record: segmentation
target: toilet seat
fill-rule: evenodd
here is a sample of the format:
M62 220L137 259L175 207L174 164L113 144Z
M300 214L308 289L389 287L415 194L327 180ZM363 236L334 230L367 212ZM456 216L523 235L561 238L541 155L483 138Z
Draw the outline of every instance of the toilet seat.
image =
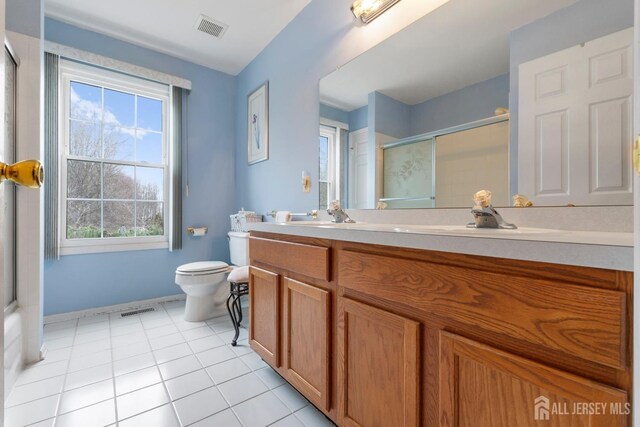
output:
M195 262L179 266L176 270L176 276L198 276L214 274L230 271L229 264L219 261L203 261L201 262Z

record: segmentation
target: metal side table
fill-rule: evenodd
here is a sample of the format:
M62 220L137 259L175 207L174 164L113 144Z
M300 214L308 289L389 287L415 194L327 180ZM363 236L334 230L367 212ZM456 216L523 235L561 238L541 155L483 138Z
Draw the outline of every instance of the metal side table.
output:
M241 303L241 296L249 294L249 273L248 266L235 268L228 276L227 280L230 284L230 293L226 303L229 314L234 327L235 333L231 343L232 346L236 346L240 331L240 325L243 319Z

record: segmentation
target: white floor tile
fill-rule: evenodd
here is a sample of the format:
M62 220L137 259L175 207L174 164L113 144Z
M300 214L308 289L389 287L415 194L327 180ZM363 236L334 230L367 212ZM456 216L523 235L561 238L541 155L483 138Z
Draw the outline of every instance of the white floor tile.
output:
M210 387L214 385L214 383L205 370L202 369L197 371L165 381L165 384L172 400L176 400L199 391Z
M166 380L198 370L202 368L202 366L198 360L194 355L190 355L183 358L178 359L162 364L158 365L163 379Z
M245 427L272 425L279 427L299 427L303 425L332 426L331 422L312 406L251 350L246 339L247 330L242 327L238 347L229 346L234 330L227 315L201 322L187 322L183 320L184 300L155 306L155 312L121 318L118 313L90 317L45 326L45 341L49 349L47 359L29 367L19 377L6 402L6 427L22 427L30 423L42 427L77 425L84 427L93 425L175 427L182 425L240 427L242 422Z
M228 360L232 359L236 357L235 353L225 346L207 350L196 354L203 366L207 367Z
M253 398L238 405L233 408L235 413L245 427L265 427L289 415L290 411L286 407L272 392L268 392Z
M169 398L164 388L163 384L157 384L152 386L123 395L116 398L118 415L119 419L124 419L163 405L169 402Z
M153 353L158 363L164 363L176 359L187 356L192 354L190 347L185 343L183 343L178 345L165 348L159 350L153 351Z
M98 352L86 355L80 356L74 356L72 351L72 357L69 363L68 371L73 372L109 363L111 363L112 359L111 350L107 349ZM76 347L74 345L74 350Z
M85 386L91 384L110 379L113 375L112 368L112 364L108 363L103 365L68 373L65 383L64 390L66 391Z
M231 343L233 338L235 335L235 329L234 331L233 329L225 332L218 333L218 336L224 341L229 344ZM248 340L248 330L244 328L241 327L239 331L238 342Z
M72 346L74 338L74 335L65 335L65 336L58 338L46 340L46 344L48 349L53 350L64 348Z
M267 366L266 368L260 369L255 371L255 373L271 390L286 383L285 381L278 373L274 371L271 367Z
M143 318L141 319L144 328L147 329L157 328L166 325L172 325L173 327L173 322L170 316L166 315L165 316L154 318L147 319Z
M49 418L49 419L32 424L29 425L29 427L54 427L55 419L56 418Z
M118 422L119 427L181 427L178 421L173 408L171 404L167 404L133 417ZM223 427L222 425L217 427Z
M120 395L124 394L162 382L162 379L156 366L152 366L147 368L126 374L115 378L116 394Z
M148 338L150 339L178 333L179 331L175 325L171 324L166 324L159 327L147 329L145 332Z
M175 345L186 342L180 333L175 333L173 334L154 338L150 338L149 341L153 350L157 350Z
M306 427L335 427L335 425L321 412L312 405L309 405L299 411L295 412L295 416L301 420Z
M177 320L174 316L174 321L176 326L177 326L180 331L184 331L201 327L206 326L207 326L207 322L191 322L182 320L183 316L183 314L181 314Z
M124 359L114 361L113 364L114 374L117 376L123 375L129 373L155 365L155 361L152 353L149 352Z
M240 357L241 360L250 368L255 371L256 370L261 369L268 366L261 358L257 353L253 352L247 354Z
M55 395L6 409L5 414L5 427L21 427L51 418L55 415L60 395Z
M190 427L243 427L239 421L231 409L227 409L209 417L190 425Z
M297 411L303 408L310 403L295 389L287 383L272 390L275 395L289 408L291 412Z
M175 407L179 418L182 425L188 425L228 408L228 404L222 396L216 387L211 387L178 400L174 402Z
M234 379L217 386L231 406L235 405L265 392L269 390L265 384L253 373L251 373Z
M65 376L63 375L36 382L14 387L9 396L5 404L6 407L10 407L46 397L61 393L64 384Z
M194 353L198 353L206 350L226 345L225 342L220 339L217 335L214 334L200 339L193 340L189 340L188 344Z
M140 332L144 332L144 328L140 322L136 323L132 323L123 325L116 326L112 325L111 330L111 336L113 337L135 333Z
M72 352L72 359L75 357L81 357L96 354L94 353L104 352L110 350L111 346L110 342L100 341L97 341L88 343L76 345L74 344Z
M63 393L61 399L58 414L62 414L82 408L114 397L113 380L109 379L109 380L68 391Z
M57 417L55 427L101 427L116 423L115 406L114 398L106 401L64 414Z
M77 334L75 338L74 345L83 344L98 341L106 341L110 340L110 333L109 329L103 329L103 330L82 334Z
M228 315L225 320L214 323L208 323L211 328L214 332L218 334L234 330L233 323L229 319Z
M198 328L186 330L182 332L183 337L188 341L204 338L210 336L214 336L215 334L212 329L207 326L203 326Z
M76 330L76 334L89 334L89 333L109 331L110 325L108 321L101 321L103 322L98 322L80 325L78 325Z
M271 427L305 427L305 425L297 418L292 414L280 420L273 424L271 424Z
M240 340L242 341L238 341L236 346L234 346L228 345L228 346L237 356L241 356L252 353L253 351L250 347L248 340ZM229 340L230 344L231 340Z
M45 356L45 359L39 362L34 365L42 365L47 364L58 361L65 360L70 360L71 356L72 347L65 348L54 350L48 349Z
M118 347L127 346L141 342L146 342L147 338L144 332L135 332L133 333L125 334L121 335L113 336L111 340L113 349Z
M112 355L114 360L118 360L127 358L145 353L151 352L151 348L147 341L143 341L125 346L112 349Z
M67 369L68 361L60 361L44 365L36 365L28 367L22 372L21 372L16 381L16 385L21 385L65 374Z
M250 368L238 358L234 358L224 362L208 367L207 371L210 377L214 380L217 385L251 372Z

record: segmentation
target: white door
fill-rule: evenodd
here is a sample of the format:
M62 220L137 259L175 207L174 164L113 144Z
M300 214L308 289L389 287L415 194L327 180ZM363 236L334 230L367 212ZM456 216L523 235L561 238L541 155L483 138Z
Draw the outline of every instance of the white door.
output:
M633 203L631 162L633 77L633 29L629 28L586 43L533 60L520 66L518 161L518 192L527 196L536 204L547 205L629 205Z
M366 128L349 133L349 203L348 207L351 209L364 209L369 207L367 201L368 150L368 129Z

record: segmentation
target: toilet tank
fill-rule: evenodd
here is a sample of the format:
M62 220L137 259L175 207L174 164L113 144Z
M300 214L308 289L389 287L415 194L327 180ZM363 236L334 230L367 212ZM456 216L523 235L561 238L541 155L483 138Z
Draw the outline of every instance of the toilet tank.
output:
M236 266L244 266L249 264L249 232L232 232L234 231L228 233L229 238L230 258L232 264Z

